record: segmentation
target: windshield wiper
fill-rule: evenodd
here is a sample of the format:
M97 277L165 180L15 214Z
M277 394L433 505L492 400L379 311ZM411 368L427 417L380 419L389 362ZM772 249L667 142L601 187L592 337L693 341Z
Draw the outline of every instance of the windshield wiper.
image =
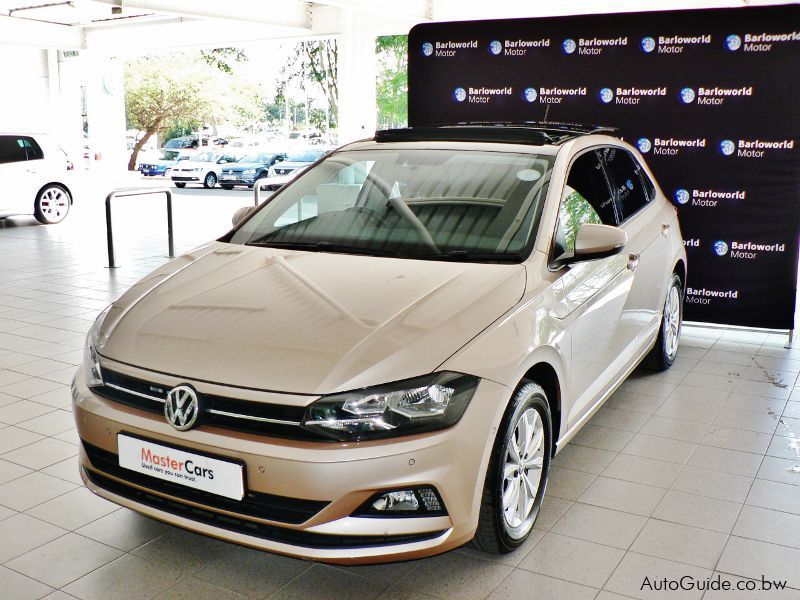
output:
M509 262L518 263L523 261L523 257L520 253L486 252L478 252L462 250L454 250L449 252L436 254L425 254L408 256L411 258L429 260L446 260L466 262Z
M398 252L391 250L379 249L361 246L324 242L284 242L257 241L244 244L249 246L268 247L309 251L353 254L379 256L398 256Z

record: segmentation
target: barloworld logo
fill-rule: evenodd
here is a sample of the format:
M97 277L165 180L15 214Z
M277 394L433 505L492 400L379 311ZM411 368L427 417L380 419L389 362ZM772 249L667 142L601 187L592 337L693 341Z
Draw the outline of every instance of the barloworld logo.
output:
M729 34L725 39L725 46L727 50L732 52L736 51L740 49L742 44L742 40L740 36L735 34Z
M715 290L703 288L693 288L687 286L686 291L685 302L687 303L709 305L714 298L725 299L738 299L739 289L721 290Z
M613 101L614 97L614 93L612 89L607 87L603 87L605 88L601 88L598 94L598 97L602 102L607 104Z
M453 92L453 99L460 103L466 101L470 103L484 104L488 104L491 100L493 96L509 96L513 94L513 88L509 86L501 88L473 87L464 88L458 86Z
M628 36L622 36L617 38L579 38L577 40L570 38L563 40L561 47L564 53L570 55L576 52L580 55L598 55L602 54L604 49L608 47L628 46Z
M526 101L530 103L535 102L538 96L536 89L532 87L527 87L523 92L523 96Z
M537 39L516 39L494 40L489 43L488 48L489 53L496 56L501 54L505 56L514 57L519 57L526 56L529 49L548 48L551 42L551 38L541 38Z
M690 104L695 100L696 94L694 90L690 87L683 87L680 92L680 97L681 101L685 104Z
M723 139L719 144L719 150L722 155L727 156L731 156L736 150L736 144L732 140L728 139Z
M577 48L577 45L574 39L568 38L562 42L561 48L563 52L568 55L573 54Z
M675 201L680 205L684 205L688 203L690 199L690 195L689 191L683 188L680 188L675 191L674 196Z
M713 251L716 255L721 257L726 255L728 253L729 247L725 241L719 240L713 244Z
M453 98L458 102L463 102L466 100L467 96L466 90L462 87L456 87L453 93Z
M492 40L489 44L488 48L490 53L495 56L501 54L503 50L503 44L498 40Z
M650 139L646 138L647 137L642 137L637 140L636 145L637 149L642 153L646 153L650 151L652 147L652 143L651 143Z
M421 47L421 53L425 56L427 57L432 55L434 51L434 49L433 45L429 42L424 42Z
M656 47L656 43L653 37L648 36L641 39L640 46L643 52L648 53L652 53Z
M446 58L455 56L459 50L476 49L479 47L478 40L456 41L449 40L445 41L437 41L432 44L426 41L422 46L422 52L426 57L432 54L436 57Z

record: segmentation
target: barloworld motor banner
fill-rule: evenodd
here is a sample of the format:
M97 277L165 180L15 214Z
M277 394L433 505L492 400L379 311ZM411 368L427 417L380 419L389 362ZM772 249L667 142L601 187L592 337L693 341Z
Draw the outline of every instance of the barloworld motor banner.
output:
M482 121L496 122L553 121L588 123L617 127L622 138L637 147L655 174L666 196L678 207L689 263L684 316L687 320L779 329L793 328L800 218L800 5L430 24L416 26L409 35L409 120L412 127Z

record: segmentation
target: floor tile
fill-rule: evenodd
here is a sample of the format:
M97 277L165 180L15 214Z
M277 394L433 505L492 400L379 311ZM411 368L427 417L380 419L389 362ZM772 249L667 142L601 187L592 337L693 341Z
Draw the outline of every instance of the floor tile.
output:
M31 470L25 467L0 459L0 485L23 476L31 472Z
M673 561L710 569L715 567L728 538L727 534L719 533L666 521L650 519L631 547L631 551Z
M553 465L559 467L566 468L589 473L598 474L613 460L615 453L594 448L572 444L568 444L554 458Z
M591 505L579 503L575 503L570 508L552 528L552 532L576 538L622 549L628 548L644 526L646 518L641 516Z
M671 487L676 490L708 497L740 503L744 502L753 481L752 477L745 477L719 471L696 467L687 465L676 478Z
M76 488L74 484L37 472L33 472L22 477L15 479L0 486L0 504L19 511L23 511Z
M699 444L695 449L687 464L692 466L715 470L736 475L754 478L760 466L763 455Z
M800 550L731 535L715 570L722 572L760 580L762 576L775 580L787 580L789 587L800 588L800 571L797 567L800 562Z
M668 438L693 443L698 443L702 438L708 428L708 424L660 416L652 416L648 422L640 429L640 433Z
M800 436L796 439L779 436L774 436L771 440L768 448L766 452L767 456L789 459L800 461Z
M778 482L760 479L755 479L744 504L800 515L800 490L795 486Z
M800 549L800 515L777 511L746 505L742 509L732 534L741 537L758 540Z
M63 535L68 531L22 513L18 513L0 522L0 564L5 563Z
M341 591L346 590L347 598L358 599L374 598L389 586L381 581L370 580L326 565L317 564L312 566L275 592L269 596L270 599L301 600L308 598L315 598L335 600L341 597Z
M23 447L13 450L2 455L2 459L33 469L40 469L72 457L77 456L78 450L75 446L59 440L48 437Z
M655 413L656 415L676 419L680 419L711 424L721 408L716 405L709 405L688 401L669 398L668 397Z
M686 493L674 490L669 490L653 513L653 518L724 533L728 533L732 530L741 507L741 504Z
M793 485L800 486L800 459L788 459L769 456L765 457L757 474L757 478L770 480Z
M597 425L593 424L590 420L576 435L570 442L570 444L586 446L600 449L612 452L619 452L633 438L634 433Z
M0 408L0 422L11 425L15 425L19 423L39 416L51 412L52 408L36 403L25 400L22 400L15 403L7 404Z
M732 428L750 431L754 431L767 434L771 434L775 431L778 421L778 415L774 413L770 414L764 414L741 410L723 407L717 416L714 422L714 426Z
M25 575L51 586L59 588L91 572L121 555L120 551L98 543L73 533L67 534L16 558L8 562L6 566Z
M625 447L622 451L623 453L680 464L685 464L694 450L695 444L687 442L666 438L638 433L632 439Z
M12 426L4 427L2 435L0 435L0 455L43 439L42 435Z
M50 409L49 413L18 423L17 427L48 436L54 435L68 430L75 427L75 420L73 415L70 411L64 410L52 410L52 407L44 407Z
M679 464L626 454L618 454L603 472L604 476L647 485L668 488L682 468Z
M247 597L203 581L191 578L187 578L180 581L173 587L157 596L154 600L201 600L205 599L222 600L247 600Z
M66 592L83 600L148 600L176 585L180 579L180 575L171 570L168 564L154 564L132 555L124 555L78 579L64 588Z
M682 590L674 592L653 589L657 581L665 578L669 580L679 580L683 577L691 577L697 580L702 580L711 575L711 570L679 563L659 558L628 552L606 584L605 589L634 598L667 598L698 599L702 597L702 591L694 590Z
M512 571L511 567L493 562L480 560L450 552L424 561L410 574L400 580L403 584L416 591L442 598L460 597L466 600L486 598Z
M129 552L153 540L169 531L170 527L158 521L148 518L133 511L124 508L115 511L76 529L76 533L123 551Z
M598 590L561 580L520 570L515 570L488 596L489 600L504 600L508 598L520 598L529 597L531 590L536 590L537 597L546 598L556 598L560 600L590 600L596 596Z
M546 535L519 565L519 568L549 576L596 588L602 587L608 577L614 570L624 554L623 550L595 543L559 535L551 532Z
M770 441L770 435L762 433L729 428L712 425L704 437L701 443L706 445L752 453L763 454L768 446Z
M83 486L36 506L25 512L30 515L66 529L73 530L85 525L119 509L119 506L94 494Z
M592 422L597 425L633 432L639 431L643 425L649 418L648 414L626 410L611 408L605 406L600 408L592 418Z
M2 590L3 596L9 600L37 600L45 596L52 591L52 588L37 581L2 566L0 566L0 590Z
M165 533L133 550L132 554L156 563L169 563L173 570L187 576L210 561L214 561L224 565L224 558L236 548L234 545L218 540L166 525ZM109 546L119 546L110 540ZM217 583L211 579L210 583Z
M666 491L662 488L600 476L591 484L578 500L580 502L644 516L649 516L658 504Z
M555 466L550 470L547 488L547 494L557 497L575 501L597 477L593 474Z

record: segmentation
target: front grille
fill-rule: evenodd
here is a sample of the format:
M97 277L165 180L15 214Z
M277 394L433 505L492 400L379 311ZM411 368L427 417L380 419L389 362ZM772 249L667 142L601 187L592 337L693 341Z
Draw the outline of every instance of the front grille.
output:
M293 498L247 491L241 502L160 479L123 468L119 464L118 455L82 441L83 447L89 460L94 468L102 472L154 491L221 510L225 510L247 516L291 524L299 524L307 521L327 506L329 502Z
M203 509L151 494L87 469L83 470L93 484L112 493L144 505L201 523L250 536L301 547L325 549L346 548L364 548L409 543L433 539L445 533L446 529L416 534L394 535L356 535L350 536L323 534L280 527L237 518Z
M284 438L321 441L331 441L299 426L306 408L286 405L247 401L219 396L198 393L202 398L205 413L201 416L200 424L260 435L266 435ZM142 410L156 414L163 414L165 399L170 387L127 376L107 369L102 369L104 385L92 389L97 394L114 401Z

